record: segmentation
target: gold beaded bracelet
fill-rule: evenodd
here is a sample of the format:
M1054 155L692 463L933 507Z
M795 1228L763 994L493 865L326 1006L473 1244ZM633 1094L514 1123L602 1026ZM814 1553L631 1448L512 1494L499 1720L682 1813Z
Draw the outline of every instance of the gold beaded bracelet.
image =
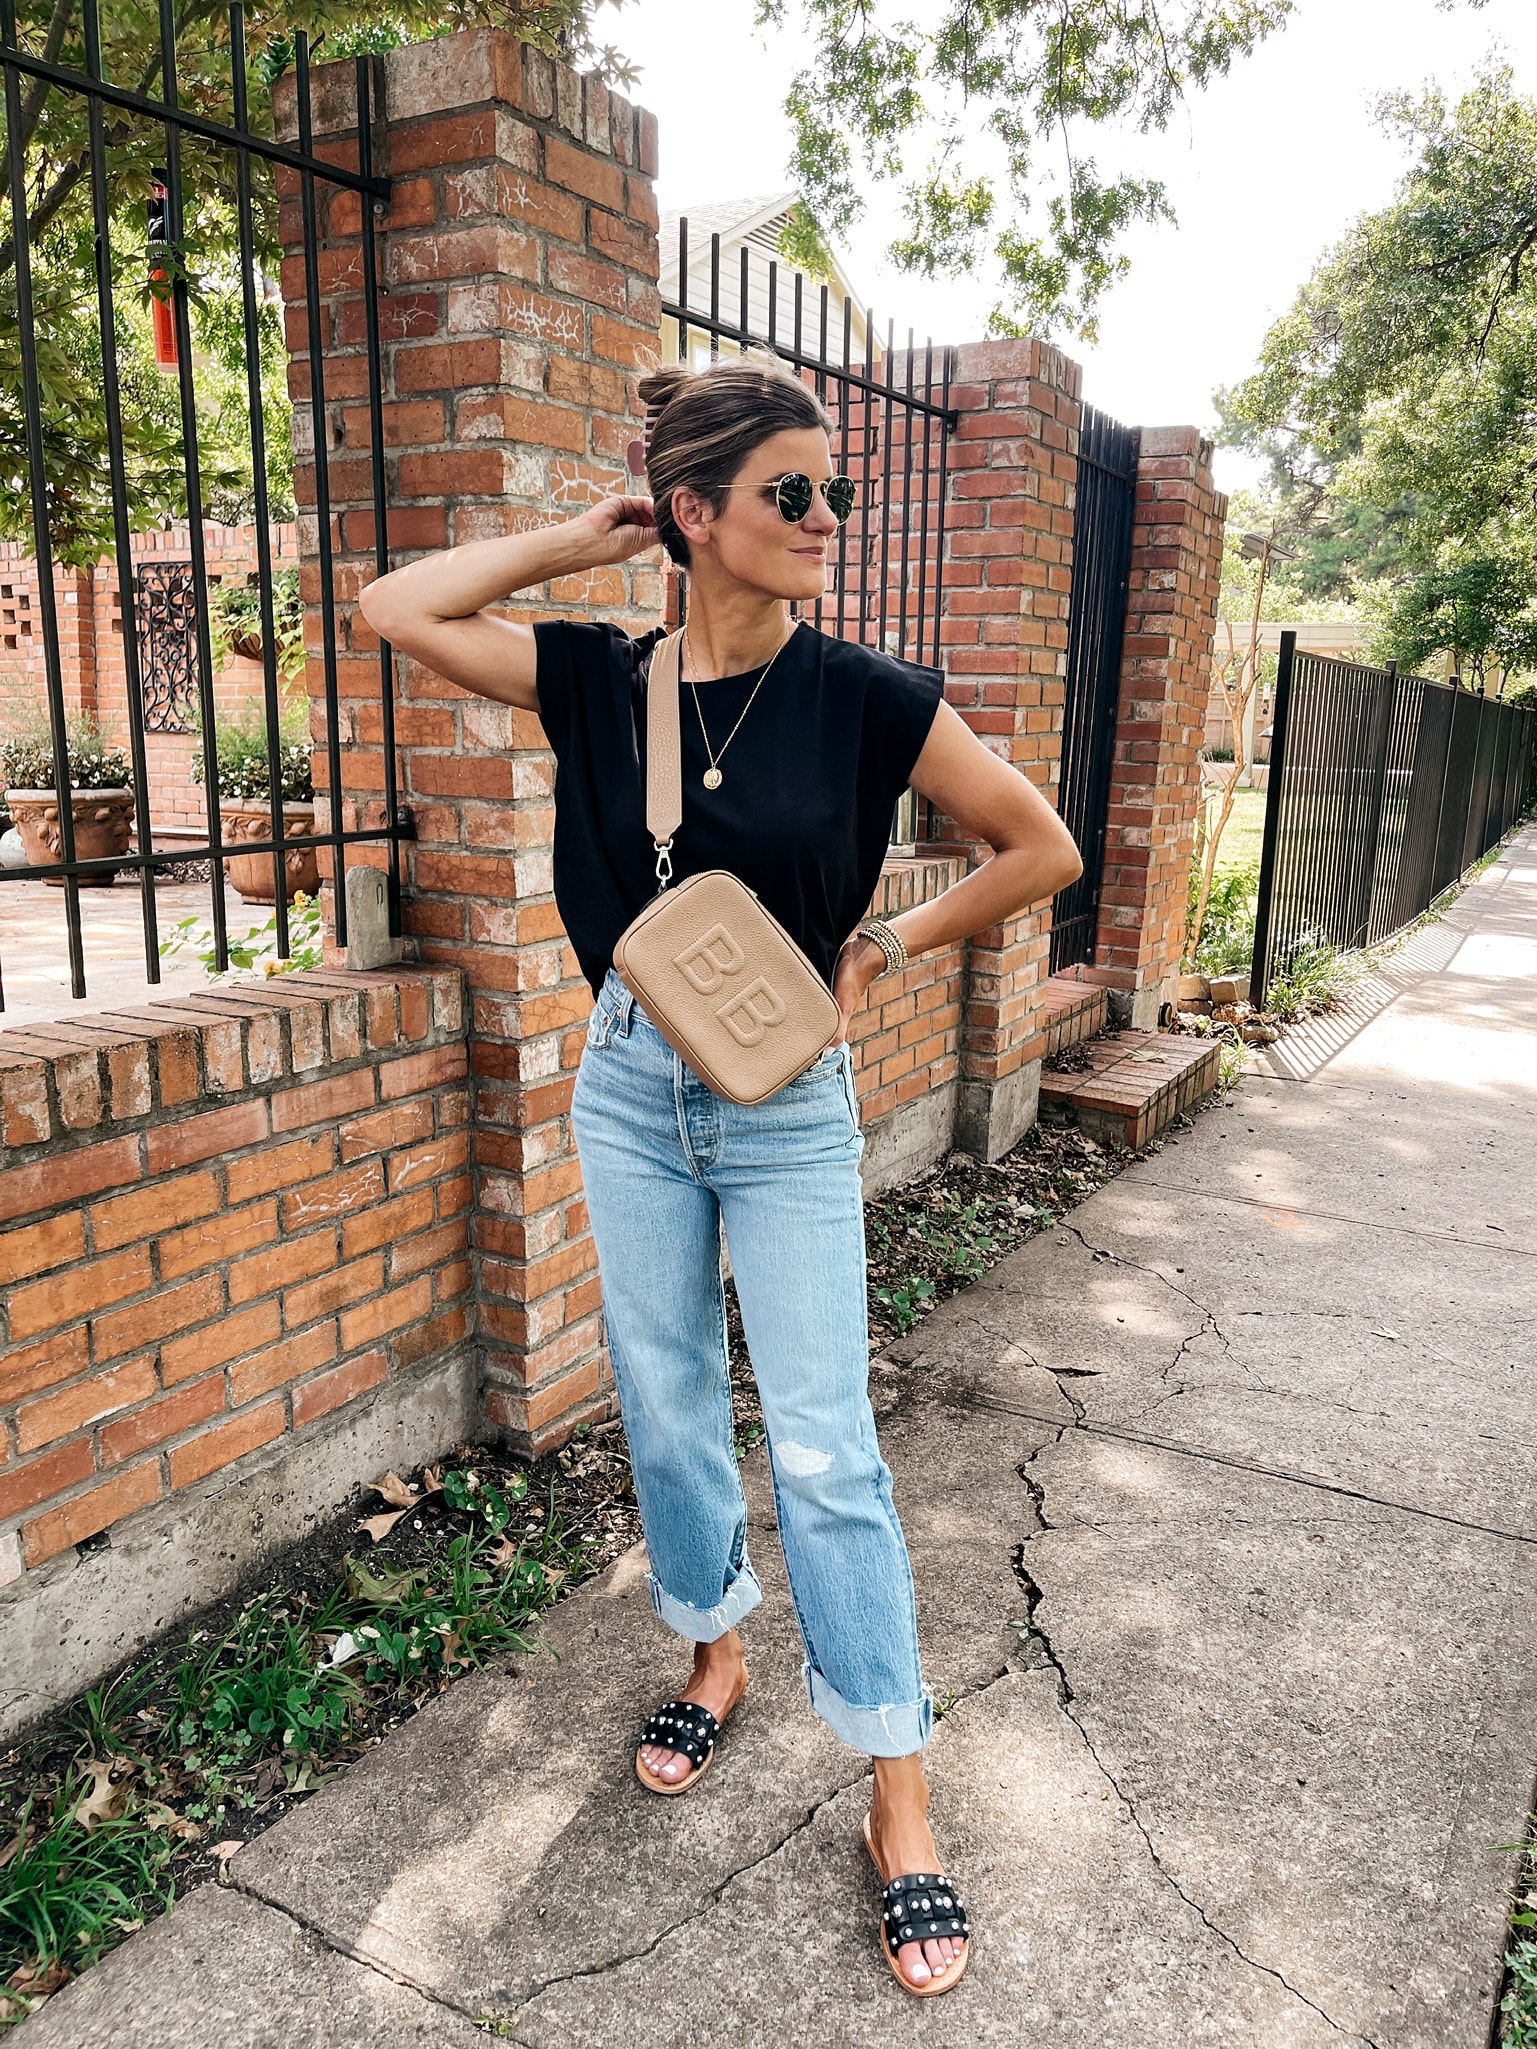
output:
M870 937L876 942L885 958L885 966L881 973L888 972L905 965L909 957L905 943L892 927L880 919L868 918L860 923L857 929L859 934Z

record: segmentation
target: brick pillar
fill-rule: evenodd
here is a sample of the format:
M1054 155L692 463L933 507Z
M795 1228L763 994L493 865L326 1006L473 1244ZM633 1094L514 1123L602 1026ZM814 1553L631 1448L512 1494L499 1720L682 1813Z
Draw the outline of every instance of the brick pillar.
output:
M526 527L578 510L622 485L625 446L637 431L636 374L655 362L660 319L653 117L496 30L476 29L379 58L386 125L376 159L395 184L379 240L391 559ZM553 766L538 719L477 698L402 660L397 678L397 737L401 794L414 813L419 838L405 850L405 928L416 959L459 965L470 981L475 1253L486 1416L525 1448L554 1441L609 1399L598 1277L567 1111L592 998L557 915L552 890ZM321 264L333 437L329 471L337 545L347 818L378 813L382 776L377 645L351 601L374 572L357 198L340 191L325 199ZM516 616L655 617L661 604L658 569L652 564L605 570L524 594ZM285 290L295 403L309 399L298 201L285 187ZM356 120L351 62L318 67L313 84L318 148L346 152ZM308 602L319 599L307 410L297 410L301 558ZM294 130L291 89L278 111L286 133Z
M1200 790L1200 759L1209 691L1226 499L1213 488L1210 444L1193 427L1163 427L1142 429L1130 578L1095 964L1082 977L1109 988L1114 1014L1138 1028L1151 1029L1175 992L1186 925L1188 880Z
M1021 338L962 346L956 351L950 400L961 417L951 443L941 635L947 698L985 742L1056 802L1062 734L1080 383L1080 368L1049 344ZM964 1006L955 1144L986 1160L997 1159L1035 1122L1042 1052L1039 991L1048 970L1050 907L1044 906L972 936ZM972 846L973 863L988 852Z

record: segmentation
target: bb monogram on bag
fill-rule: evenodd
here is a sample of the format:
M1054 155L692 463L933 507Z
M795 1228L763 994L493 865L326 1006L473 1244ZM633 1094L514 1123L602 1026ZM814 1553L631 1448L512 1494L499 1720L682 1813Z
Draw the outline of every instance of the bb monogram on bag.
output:
M717 922L674 957L676 967L701 995L715 994L745 963L746 954L724 925ZM761 973L713 1012L743 1047L761 1042L766 1028L781 1022L788 1013L785 1001Z
M711 994L723 986L725 977L736 972L746 959L743 951L722 923L717 922L675 957L675 963L688 981L700 994Z
M787 1004L760 974L716 1013L742 1046L751 1046L761 1042L766 1027L779 1024L787 1014ZM769 1008L761 1007L765 1000Z

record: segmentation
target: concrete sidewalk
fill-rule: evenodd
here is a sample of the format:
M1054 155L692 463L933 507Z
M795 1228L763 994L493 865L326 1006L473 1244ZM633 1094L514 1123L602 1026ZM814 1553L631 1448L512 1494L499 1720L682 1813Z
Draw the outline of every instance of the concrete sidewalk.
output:
M1334 1025L1289 1039L1283 1061L926 1320L876 1368L877 1404L915 1559L930 1681L950 1702L932 1745L936 1833L972 1907L976 1956L964 1986L938 2004L907 1999L876 1953L877 1887L857 1834L868 1778L806 1708L761 1457L748 1460L754 1547L769 1598L747 1627L756 1683L699 1795L661 1803L638 1788L628 1762L641 1714L685 1669L652 1617L636 1553L552 1614L549 1657L462 1683L232 1862L232 1888L200 1890L26 2023L27 2047L480 2043L487 2015L536 2049L663 2049L663 2045L1200 2045L1485 2045L1498 1981L1508 1880L1537 1765L1537 1221L1537 834L1531 832Z

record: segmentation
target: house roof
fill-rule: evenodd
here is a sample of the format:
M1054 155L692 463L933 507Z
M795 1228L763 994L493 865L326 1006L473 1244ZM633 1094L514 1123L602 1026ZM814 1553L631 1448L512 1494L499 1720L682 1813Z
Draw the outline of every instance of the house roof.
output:
M723 239L745 237L773 221L778 225L778 217L787 213L797 203L798 195L793 190L758 197L691 206L662 214L661 230L664 253L670 245L675 257L679 217L687 217L690 224L691 254L697 237L707 247L711 233L719 233Z
M690 277L690 302L694 301L693 281L707 279L712 235L720 235L724 257L726 249L737 250L746 242L761 250L767 259L778 260L780 235L801 197L794 189L767 195L686 207L663 214L660 227L661 287L665 296L674 297L677 287L679 218L689 220L688 262ZM835 253L832 274L827 281L834 299L850 298L862 312L862 301Z

